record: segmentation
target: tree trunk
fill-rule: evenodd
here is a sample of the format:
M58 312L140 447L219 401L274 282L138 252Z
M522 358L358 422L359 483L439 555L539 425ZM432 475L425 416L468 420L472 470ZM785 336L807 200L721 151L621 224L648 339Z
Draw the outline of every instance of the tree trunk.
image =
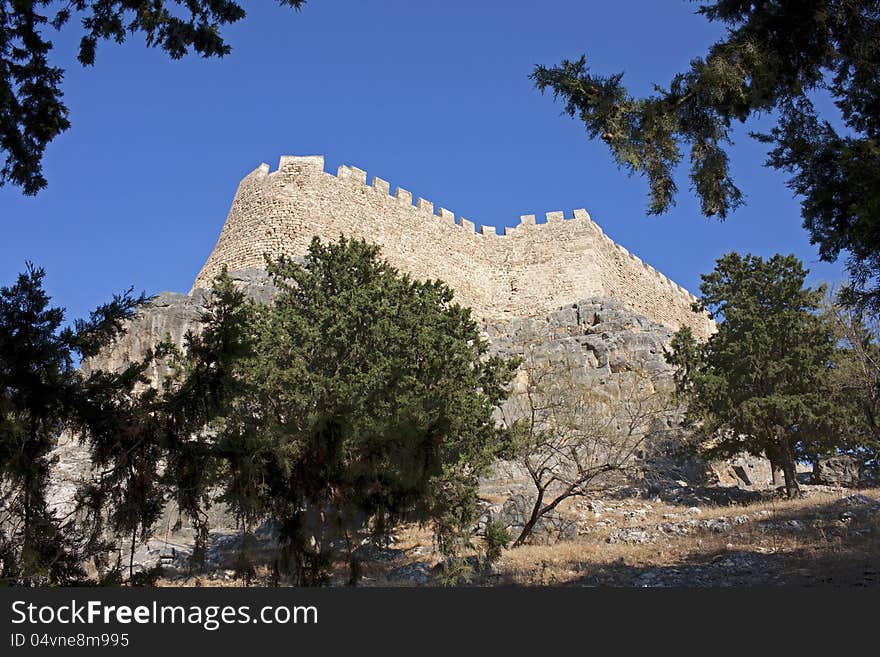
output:
M778 450L769 447L765 450L765 454L770 464L772 483L773 488L777 488L783 485L782 470L781 461L779 457Z
M772 485L774 488L778 488L783 485L784 479L783 475L782 468L776 465L771 463L772 471Z
M134 556L136 547L137 529L136 525L132 531L129 555L129 583L133 577L133 568Z
M24 516L23 537L21 555L22 566L27 566L30 564L31 540L31 504L30 491L31 487L30 474L25 479L24 492ZM29 569L24 573L27 578L32 574Z
M541 508L545 491L539 488L537 496L530 517L526 522L520 534L514 542L512 547L517 547L522 545L531 533L541 515Z
M785 480L787 498L792 499L800 497L801 493L797 479L797 474L796 463L794 457L794 451L788 437L781 437L780 443L780 451L781 463Z

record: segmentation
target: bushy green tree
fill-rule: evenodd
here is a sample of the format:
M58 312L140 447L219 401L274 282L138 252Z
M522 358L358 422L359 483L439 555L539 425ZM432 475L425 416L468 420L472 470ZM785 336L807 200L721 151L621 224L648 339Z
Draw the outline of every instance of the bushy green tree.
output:
M72 0L65 2L50 0L0 0L0 150L6 157L0 172L0 186L7 182L22 188L24 193L32 195L47 185L42 170L42 157L47 144L70 126L61 88L64 70L50 63L53 45L47 32L64 28L72 19L81 24L83 30L77 59L84 66L94 65L98 43L107 39L121 44L129 35L141 33L149 46L160 48L176 60L192 52L205 57L222 57L232 51L220 33L221 28L245 18L245 12L239 3L229 0ZM299 9L306 0L277 0L279 4Z
M677 367L676 386L687 402L687 420L711 457L727 457L743 451L768 457L773 465L782 469L789 497L800 494L795 470L797 459L810 457L832 437L836 412L832 393L831 378L835 352L834 336L818 313L823 291L805 287L806 270L795 256L776 255L766 260L756 256L729 253L718 260L714 272L703 276L699 309L709 311L718 322L717 331L704 343L698 343L687 326L675 333L668 361Z
M116 372L76 370L76 359L94 356L118 334L140 300L126 293L69 329L62 329L63 310L49 307L40 270L30 269L13 287L0 289L0 472L2 476L4 545L0 551L5 575L20 580L68 581L80 576L83 557L107 551L106 535L116 536L126 544L130 582L136 545L148 537L169 494L194 522L197 555L207 547L207 507L223 501L241 521L245 533L259 521L272 520L281 540L276 572L300 584L318 584L326 578L331 539L387 533L401 518L433 522L442 552L453 555L469 542L477 511L477 483L505 442L492 414L505 396L513 365L489 354L469 311L452 302L452 292L443 282L415 282L378 258L378 247L343 238L329 245L314 240L302 265L285 258L268 265L277 291L271 305L249 300L224 271L216 282L198 331L187 335L182 349L165 341L144 359ZM56 438L63 429L76 433L89 448L95 473L80 493L80 509L87 519L62 525L48 508L45 492ZM172 372L160 386L151 385L144 372L157 359Z
M43 286L44 271L30 265L13 286L0 288L0 529L3 541L2 577L18 582L68 582L82 576L80 565L82 555L77 549L76 536L48 506L46 492L54 447L62 431L85 425L91 401L86 389L97 387L101 372L85 378L76 368L77 361L94 355L122 330L123 322L143 298L134 298L129 291L100 307L86 320L80 320L65 328L63 308L52 307Z
M301 585L319 583L324 578L329 537L357 529L368 519L370 533L386 533L401 517L434 521L441 549L450 554L468 540L477 513L477 478L486 471L503 441L492 415L503 397L512 367L498 358L489 356L470 311L452 302L452 291L440 281L414 282L378 257L378 247L345 238L325 245L315 238L302 265L284 257L268 266L278 292L270 306L261 307L235 297L222 276L215 291L219 305L228 308L208 322L203 336L190 342L182 389L200 390L222 381L222 400L204 418L207 431L181 445L205 455L200 473L215 473L213 481L203 479L198 489L220 482L223 500L248 524L265 519L274 519L282 540L277 569ZM220 336L237 336L226 342Z
M674 172L689 150L691 186L700 200L703 214L723 218L744 200L730 173L728 152L732 125L764 114L774 117L777 125L767 133L754 136L772 145L767 165L792 174L788 184L801 198L804 224L824 260L833 261L844 251L848 254L848 268L854 282L850 300L880 309L880 110L880 3L876 0L810 0L772 1L716 0L702 3L697 12L728 27L726 36L654 94L641 98L631 96L622 83L622 74L607 76L591 74L585 57L550 67L538 66L532 76L539 90L550 90L565 101L566 113L584 122L589 136L605 141L618 165L646 177L650 185L650 213L664 213L674 202L677 189ZM833 100L833 111L821 110L823 96Z
M170 343L163 344L162 355L177 373L165 380L163 396L163 410L167 441L167 468L165 478L168 490L184 514L190 518L196 534L193 562L197 565L203 561L208 537L207 510L220 490L247 530L255 520L265 516L256 505L252 484L260 478L256 470L260 453L255 430L261 417L260 410L250 406L254 399L252 381L246 374L254 354L256 336L265 314L265 308L251 300L235 284L224 268L215 281L201 318L201 331L187 333L182 351Z

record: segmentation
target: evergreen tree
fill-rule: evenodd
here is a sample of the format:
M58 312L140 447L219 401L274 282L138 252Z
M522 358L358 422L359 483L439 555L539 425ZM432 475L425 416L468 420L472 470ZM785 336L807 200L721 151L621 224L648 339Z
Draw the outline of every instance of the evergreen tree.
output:
M212 408L186 430L205 424L197 439L180 442L183 449L203 455L191 493L221 485L221 499L249 526L262 519L273 519L282 539L276 570L299 584L317 584L325 578L329 540L363 528L373 534L384 534L402 517L434 521L441 549L452 554L468 540L477 512L477 481L501 447L503 435L492 418L512 373L510 365L489 355L469 310L452 303L452 291L440 281L415 282L378 258L378 247L343 238L333 244L313 240L303 265L284 257L268 266L278 291L271 306L261 307L242 299L223 276L217 281L214 309L200 338L191 340L183 369L187 374L171 395L193 394L181 404L179 416L197 418L198 399L210 399ZM171 458L178 468L193 459ZM191 495L196 514L200 494ZM217 396L203 395L213 387Z
M452 291L440 281L415 282L379 259L377 247L343 238L327 246L314 239L303 265L284 258L268 266L278 292L271 306L250 301L224 271L216 282L197 333L188 334L182 349L164 342L144 359L117 372L76 370L76 360L94 356L119 333L138 302L127 292L68 329L62 329L63 310L51 307L42 287L43 271L30 268L13 287L0 289L0 463L4 541L0 554L5 575L17 581L72 581L82 576L82 559L106 553L108 534L121 539L132 583L135 547L149 536L169 494L194 522L197 560L207 545L207 507L221 500L237 515L246 534L258 521L273 520L282 542L274 567L300 585L324 582L332 538L385 534L402 518L433 522L441 549L451 555L467 544L477 517L477 481L506 443L493 417L512 374L512 364L490 356L469 311L452 302ZM84 521L62 523L47 506L46 491L55 439L66 429L87 443L96 472L81 492L79 510L89 511ZM144 372L157 358L172 367L172 373L160 387L150 386Z
M772 145L767 165L790 173L789 186L801 197L804 225L824 260L833 261L843 252L848 253L848 268L854 282L849 301L880 309L880 44L880 3L876 0L759 0L717 0L703 4L698 13L729 28L725 38L714 44L705 56L693 59L688 70L674 76L668 86L643 99L630 96L622 82L622 74L605 76L590 74L585 57L550 67L538 66L532 76L539 90L550 90L565 101L566 112L584 123L590 138L601 138L609 147L616 162L630 172L646 176L650 185L650 213L662 213L673 204L677 189L673 173L689 148L690 180L705 215L722 218L743 202L743 195L730 175L728 153L731 125L767 113L778 120L771 132L754 136ZM822 112L814 102L823 95L832 98L836 111Z
M85 380L75 367L76 360L94 355L122 329L123 321L143 298L132 298L130 290L94 311L89 320L75 322L71 327L63 328L64 310L53 306L43 287L44 270L29 266L13 286L0 288L0 531L2 535L2 576L10 580L20 582L67 582L83 576L74 536L48 506L46 492L54 447L61 432L83 424L82 412L88 403L85 389L94 385L99 373Z
M717 331L704 343L698 343L686 326L674 335L669 362L679 367L676 377L677 388L687 402L687 420L711 457L728 457L743 451L757 455L764 454L783 471L787 493L791 498L800 494L796 474L796 460L809 457L827 444L836 417L831 382L835 343L828 325L817 313L823 292L803 286L807 272L796 257L776 255L766 261L759 257L729 253L718 260L714 272L703 276L698 310L707 310L718 320Z
M248 299L242 290L237 288L224 267L214 284L201 319L202 329L197 333L187 333L183 350L169 343L164 344L160 354L178 371L165 382L162 404L167 450L166 486L181 510L192 522L196 537L193 558L194 565L200 565L204 559L208 535L207 511L220 489L240 519L246 531L259 516L259 511L243 491L250 479L250 453L257 454L257 446L250 443L253 433L242 433L234 439L230 437L236 417L248 417L246 403L253 398L250 378L245 375L246 366L254 356L254 344L265 307ZM245 425L251 430L259 417L259 409L254 409L255 416Z
M0 151L6 155L0 173L0 186L7 182L22 188L25 194L34 195L48 183L42 173L42 157L47 144L70 126L61 88L64 70L49 63L53 45L46 33L50 28L60 29L74 19L83 26L78 55L79 62L84 66L94 65L98 41L111 40L121 44L130 34L142 33L148 46L160 48L175 60L193 52L205 57L222 57L232 51L219 32L222 27L245 18L245 11L238 3L230 0L140 0L135 2L119 0L73 0L59 4L51 0L0 0ZM300 9L306 0L277 0L278 4Z
M88 513L84 528L88 531L93 548L88 552L100 552L111 546L104 545L105 531L125 542L129 581L134 577L134 554L139 542L146 540L162 512L165 503L161 472L162 460L166 452L165 432L162 423L163 400L158 391L150 385L143 373L152 359L151 354L144 361L131 364L121 372L96 371L82 381L78 391L77 415L73 425L80 438L88 446L95 474L79 491L80 504ZM117 551L122 559L122 548Z

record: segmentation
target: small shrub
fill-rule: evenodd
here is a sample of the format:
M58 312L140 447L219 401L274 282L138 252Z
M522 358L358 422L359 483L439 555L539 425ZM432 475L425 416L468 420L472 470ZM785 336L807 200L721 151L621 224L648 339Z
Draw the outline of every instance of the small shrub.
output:
M512 538L505 524L499 520L495 520L488 523L485 528L483 537L486 563L491 564L501 556L502 550L508 548Z

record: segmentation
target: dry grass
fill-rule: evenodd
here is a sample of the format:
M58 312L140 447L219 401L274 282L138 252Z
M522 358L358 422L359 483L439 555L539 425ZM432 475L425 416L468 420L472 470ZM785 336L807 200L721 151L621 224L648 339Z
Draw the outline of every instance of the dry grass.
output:
M683 536L665 536L652 543L607 542L613 528L602 528L575 541L548 546L528 546L506 551L497 566L506 583L528 585L576 584L592 578L596 584L627 584L627 575L634 576L645 570L707 564L727 553L749 553L772 556L779 569L774 578L782 583L808 583L809 578L831 580L827 583L845 583L880 569L880 514L876 512L844 522L840 520L840 500L855 491L815 492L806 498L791 500L776 498L750 504L721 507L700 507L701 514L690 516L704 520L748 516L748 520L720 534L703 527ZM688 517L688 508L650 502L651 509L642 518L630 521L630 527L649 527L676 520L672 516ZM880 501L880 488L858 491L875 502ZM801 523L798 530L777 527L790 521ZM772 582L755 572L754 585Z
M631 499L606 502L606 508L597 515L573 504L567 511L581 515L581 536L575 541L546 546L528 545L505 551L490 573L477 576L474 584L531 586L572 585L638 586L647 572L657 572L665 585L806 585L813 584L880 585L880 512L868 505L849 506L841 500L858 493L880 504L880 489L822 491L812 490L805 498L794 500L771 498L748 504L724 506L705 505L694 511L691 507L641 499ZM404 551L402 556L390 562L368 562L363 565L360 584L367 586L402 585L385 579L388 571L411 562L423 562L433 566L442 560L433 549L430 529L416 525L400 526L394 548ZM244 584L226 576L162 580L158 585L233 586ZM647 530L654 538L653 542L637 543L608 540L614 531L624 527ZM668 534L656 529L663 523L679 525L691 519L692 526L685 535ZM744 570L725 567L727 557L753 559L753 566ZM348 578L347 563L334 566L334 584L344 584ZM705 521L727 519L730 528L719 532L705 526ZM270 581L268 569L262 567L252 585L265 585Z

